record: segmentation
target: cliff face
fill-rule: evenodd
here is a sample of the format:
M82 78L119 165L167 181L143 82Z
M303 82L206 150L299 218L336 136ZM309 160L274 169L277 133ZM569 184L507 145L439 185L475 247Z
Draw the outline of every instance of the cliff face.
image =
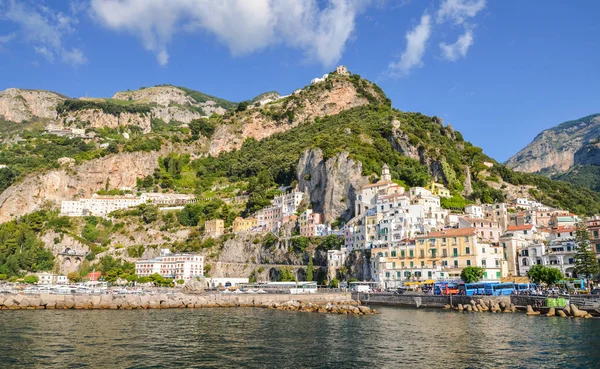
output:
M109 156L84 163L80 165L28 176L24 180L13 185L0 194L0 223L4 222L39 209L41 205L48 201L57 203L60 207L60 201L81 197L90 196L99 190L104 188L108 178L113 188L135 187L137 178L152 174L157 165L160 152L137 152L135 153L123 153Z
M595 156L586 155L586 151L576 154L592 140L600 136L600 114L595 114L573 121L566 122L542 132L526 147L507 161L506 165L515 170L525 172L536 172L545 171L555 174L567 171L575 164L584 164L579 162L600 164L600 160L596 161Z
M324 214L324 222L330 223L341 217L348 221L353 215L357 191L369 182L362 174L362 164L348 158L348 153L342 153L325 161L321 149L311 149L305 151L301 157L297 166L298 186L300 190L309 194L310 200L313 205L313 210Z
M274 102L274 107L281 107L284 112L293 112L293 118L285 122L277 121L262 112L257 108L250 109L241 116L232 118L228 123L220 126L212 138L209 153L214 156L223 151L229 151L239 149L247 138L253 138L259 140L279 132L287 131L301 123L328 115L334 115L351 108L368 104L368 100L360 95L350 81L341 79L335 82L330 89L323 89L315 92L310 89L304 90L288 101ZM266 111L270 104L265 106Z
M143 133L149 133L151 130L151 115L142 113L138 114L126 113L122 113L119 115L106 114L102 110L96 109L87 109L66 113L62 120L63 124L64 125L68 126L70 122L79 121L89 123L88 127L95 128L101 128L105 127L112 128L117 128L120 126L138 126L142 129Z
M29 120L35 117L50 119L57 119L56 105L65 99L64 97L52 92L37 90L26 90L14 88L10 88L0 92L0 116L9 121L20 122Z
M173 86L154 86L133 91L117 92L112 99L125 100L134 100L143 103L152 103L166 107L173 105L190 106L202 108L206 115L210 115L214 113L221 115L227 110L217 105L215 101L210 100L203 102L198 102L183 90ZM171 118L188 124L191 120L180 120L176 118ZM187 110L181 108L178 110Z

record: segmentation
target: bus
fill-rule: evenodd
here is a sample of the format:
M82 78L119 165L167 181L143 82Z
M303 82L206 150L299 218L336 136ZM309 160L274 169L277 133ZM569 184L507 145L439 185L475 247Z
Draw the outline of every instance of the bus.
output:
M448 282L436 282L434 285L434 295L456 295L459 293L458 286L456 283Z
M484 287L484 283L462 283L458 285L459 296L460 295L470 295L468 296L477 295L484 295L485 292Z
M485 283L484 286L485 291L485 295L499 296L504 295L510 295L514 293L515 287L515 283L509 282L511 283Z
M525 292L529 292L535 289L536 288L536 284L534 283L517 283L519 284L515 284L515 291L520 294Z

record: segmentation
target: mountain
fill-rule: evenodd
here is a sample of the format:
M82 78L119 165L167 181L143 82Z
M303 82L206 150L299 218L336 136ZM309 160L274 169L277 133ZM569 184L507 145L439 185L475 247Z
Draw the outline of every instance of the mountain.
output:
M570 169L574 164L578 164L578 160L585 160L585 154L580 150L593 140L600 136L600 114L594 114L576 120L564 122L552 128L545 130L535 137L533 141L506 162L507 166L518 171L532 173L539 172L543 172L551 174L563 173Z
M600 114L594 114L575 120L565 122L542 132L526 147L507 161L507 166L517 171L533 173L540 173L554 178L563 180L596 190L600 189L598 183L600 170L596 167L600 164Z

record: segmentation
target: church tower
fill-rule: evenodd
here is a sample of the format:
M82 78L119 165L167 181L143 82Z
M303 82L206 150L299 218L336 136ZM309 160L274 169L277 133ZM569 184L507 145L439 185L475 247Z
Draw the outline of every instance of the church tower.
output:
M390 170L387 164L385 164L382 166L382 170L381 181L385 181L387 182L391 181L391 177Z

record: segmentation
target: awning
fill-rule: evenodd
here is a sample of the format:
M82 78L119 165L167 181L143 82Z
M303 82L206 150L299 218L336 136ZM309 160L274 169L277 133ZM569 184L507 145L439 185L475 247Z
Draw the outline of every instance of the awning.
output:
M427 284L433 284L437 281L433 280L429 279L431 280L426 280L422 283Z

